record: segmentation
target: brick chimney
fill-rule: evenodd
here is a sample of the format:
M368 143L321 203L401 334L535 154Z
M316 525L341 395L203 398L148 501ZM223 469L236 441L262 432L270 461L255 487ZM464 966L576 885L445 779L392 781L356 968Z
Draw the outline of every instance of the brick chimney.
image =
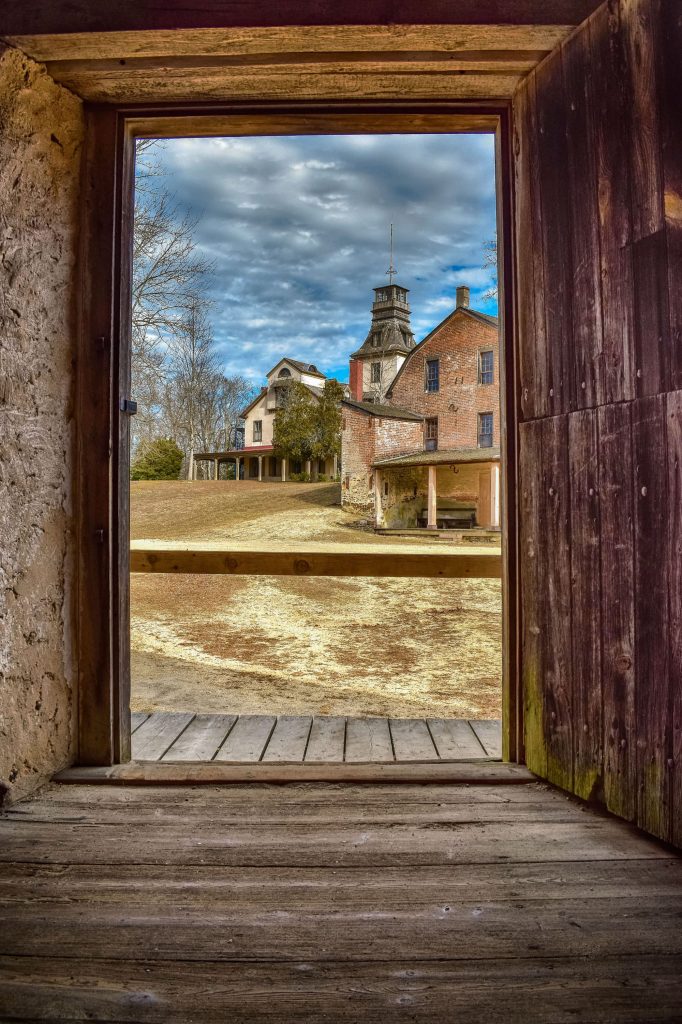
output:
M354 400L363 401L363 364L360 359L350 358L350 376L349 383L350 397Z
M456 290L456 308L468 308L470 304L470 290L468 286L459 286Z

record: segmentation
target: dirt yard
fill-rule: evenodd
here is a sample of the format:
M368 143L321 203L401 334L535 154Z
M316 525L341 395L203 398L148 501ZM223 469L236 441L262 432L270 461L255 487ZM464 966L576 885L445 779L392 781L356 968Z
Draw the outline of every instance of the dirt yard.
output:
M487 718L500 716L501 606L499 581L142 575L132 576L133 709L249 713L371 715ZM135 540L280 544L288 541L414 548L415 538L378 537L360 519L341 510L339 484L277 484L226 482L132 483L131 537ZM415 541L425 551L439 550L451 541L426 536Z

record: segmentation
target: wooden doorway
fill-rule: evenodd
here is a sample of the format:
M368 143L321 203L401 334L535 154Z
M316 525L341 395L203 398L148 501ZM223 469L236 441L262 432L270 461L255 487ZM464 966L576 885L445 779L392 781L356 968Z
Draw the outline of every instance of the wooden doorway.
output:
M131 757L130 716L128 476L130 373L129 308L134 150L135 138L223 135L423 133L491 132L496 136L501 346L503 557L503 754L510 761L523 760L517 638L518 634L516 484L516 385L512 267L512 203L509 105L505 104L390 104L327 105L248 104L210 110L88 107L87 162L83 251L82 357L79 368L79 465L81 528L81 585L79 599L81 661L79 730L81 764L102 765L124 762ZM401 574L399 557L394 575L421 575L406 565ZM101 455L111 450L111 466Z

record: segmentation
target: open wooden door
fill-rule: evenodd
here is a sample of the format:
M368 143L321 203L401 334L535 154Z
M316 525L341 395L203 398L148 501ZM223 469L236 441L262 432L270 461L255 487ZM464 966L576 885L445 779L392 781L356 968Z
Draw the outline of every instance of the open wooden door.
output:
M682 94L682 8L672 0L622 0L604 5L521 84L514 98L521 412L520 475L522 650L527 765L535 772L583 798L593 797L654 835L682 845L682 522L682 136L679 105Z

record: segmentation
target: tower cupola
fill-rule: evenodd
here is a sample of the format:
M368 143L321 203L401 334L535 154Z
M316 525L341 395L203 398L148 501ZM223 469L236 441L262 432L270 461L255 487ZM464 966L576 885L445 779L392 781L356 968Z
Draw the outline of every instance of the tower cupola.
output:
M369 331L362 345L351 355L350 375L352 396L358 400L382 402L388 388L408 354L416 345L410 322L410 308L408 300L408 289L394 281L396 272L393 262L393 228L391 224L391 258L388 272L389 283L374 288L374 299L371 309L371 322Z
M400 352L406 354L416 345L410 322L410 308L408 300L408 289L400 285L393 283L374 288L374 299L371 309L372 318L368 334L362 346L353 354L353 358L366 358L376 356L378 351L383 353Z

